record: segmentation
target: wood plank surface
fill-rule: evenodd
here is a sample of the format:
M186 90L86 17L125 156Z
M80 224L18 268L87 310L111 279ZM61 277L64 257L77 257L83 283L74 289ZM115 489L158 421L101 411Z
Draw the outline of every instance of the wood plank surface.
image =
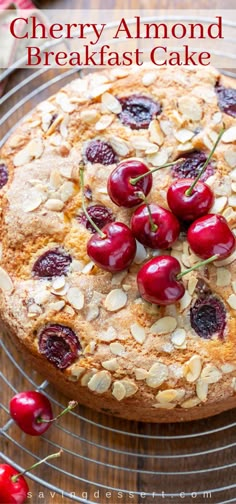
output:
M65 451L60 460L52 461L56 468L42 466L33 473L51 485L62 489L61 494L55 494L53 489L47 489L41 484L28 480L32 497L28 499L28 503L37 504L62 504L73 500L66 498L63 491L74 492L77 496L93 502L117 504L182 503L189 504L220 503L224 501L236 502L235 467L226 468L235 462L235 427L230 427L235 418L235 412L231 411L207 420L178 425L147 425L124 421L99 415L88 409L78 407L76 411L83 419L71 414L64 417L42 438L33 438L20 433L19 429L13 424L6 430L6 435L1 437L1 449L5 455L25 468L35 460L26 450L41 458L57 450L60 445ZM72 9L116 9L150 9L191 8L207 8L216 9L223 8L234 9L236 0L216 1L198 0L196 6L193 1L163 0L128 0L124 3L120 0L36 0L39 8ZM27 390L43 383L43 379L35 374L16 352L10 343L3 338L4 343L10 353L8 357L3 347L0 354L1 370L1 427L9 420L8 409L9 399L16 390ZM19 70L9 77L5 90L5 94L29 74L29 70ZM11 106L36 88L34 79L22 92L12 96ZM66 405L67 401L48 386L45 390L54 400ZM221 487L233 487L207 495L196 496L196 492L213 489ZM62 72L62 70L48 71L40 82L46 81ZM31 109L38 100L38 95L24 106L24 112ZM12 364L11 355L25 372L25 376ZM217 431L207 436L196 434L210 430ZM14 121L20 118L22 113L20 108L15 114ZM108 488L127 489L127 494ZM54 402L53 407L56 414L61 408ZM165 493L177 493L175 498L167 497ZM133 492L143 492L143 496L135 496ZM2 106L2 113L6 112L8 106ZM75 475L78 479L66 475L67 472ZM152 497L145 496L146 492L153 493ZM181 472L189 474L178 475L172 474ZM215 467L223 467L216 472ZM185 496L188 491L192 496Z

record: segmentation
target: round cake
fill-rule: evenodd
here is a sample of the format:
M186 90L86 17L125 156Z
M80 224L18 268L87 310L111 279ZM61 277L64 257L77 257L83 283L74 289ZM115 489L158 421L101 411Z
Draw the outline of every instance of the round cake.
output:
M195 265L200 259L193 251L187 238L190 224L183 219L177 223L179 230L175 239L160 248L147 246L135 239L129 230L133 216L140 205L129 207L117 203L110 197L109 182L111 175L123 161L145 166L146 172L167 164L173 164L152 173L152 187L146 196L152 210L153 204L168 210L167 189L179 179L195 179L224 128L224 132L200 180L214 192L214 201L208 213L223 217L232 233L236 235L236 90L233 82L211 67L200 67L184 69L158 68L146 65L130 69L117 68L95 72L73 81L33 110L10 137L0 152L1 238L0 299L1 326L30 364L67 396L98 411L128 419L150 422L171 422L192 420L210 416L236 406L236 301L235 252L188 273L181 279L182 293L180 299L170 303L148 302L138 286L137 276L143 266L162 255L179 264L182 271ZM132 235L129 244L123 232L124 242L118 244L123 254L132 254L116 269L100 267L89 253L92 241L99 238L97 230L119 227ZM103 247L100 262L111 262L109 248ZM122 200L124 189L118 178L117 198Z

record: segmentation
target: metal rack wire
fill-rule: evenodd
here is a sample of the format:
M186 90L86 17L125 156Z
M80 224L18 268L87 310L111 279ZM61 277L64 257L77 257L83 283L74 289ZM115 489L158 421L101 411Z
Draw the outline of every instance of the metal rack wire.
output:
M185 424L147 425L110 418L81 407L65 417L38 440L33 440L22 434L9 417L8 399L17 391L31 389L43 390L52 403L56 414L63 408L66 402L50 385L35 374L26 364L21 362L12 344L3 337L0 343L1 360L5 363L6 374L0 373L1 395L3 451L0 455L1 459L19 469L43 457L47 453L63 449L63 457L54 463L48 463L28 476L43 488L68 498L72 501L90 504L97 502L105 502L104 492L112 492L112 504L131 502L191 503L202 504L206 502L218 504L236 503L235 469L236 465L236 423L232 411L207 420ZM17 123L20 109L23 115L30 110L32 98L38 103L71 79L78 69L72 69L54 74L45 81L45 68L27 74L25 79L3 97L1 102L5 107L5 112L0 122L3 133L0 143L2 145ZM15 456L13 461L8 454L8 446L15 448ZM56 472L60 477L61 486L55 486L54 481ZM33 89L26 95L26 84ZM235 55L231 56L233 69ZM95 496L100 493L102 501ZM122 498L118 496L118 492L122 494Z

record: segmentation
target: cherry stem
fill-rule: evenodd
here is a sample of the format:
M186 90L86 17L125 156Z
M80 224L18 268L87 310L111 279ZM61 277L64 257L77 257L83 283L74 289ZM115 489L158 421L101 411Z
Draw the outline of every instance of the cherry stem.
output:
M15 483L16 483L19 477L23 476L28 472L32 470L41 464L50 460L54 458L60 457L63 452L63 451L61 448L60 451L56 453L54 453L35 463L27 469L11 477L12 482Z
M196 178L188 189L186 190L185 195L187 196L191 196L194 188L197 183L206 169L217 147L225 130L225 128L223 127L220 132L214 145L212 149L198 174Z
M53 422L57 420L62 416L69 411L70 411L75 408L78 404L78 402L74 401L70 401L68 404L67 408L66 408L60 413L55 417L51 419L44 419L40 417L37 419L37 423L48 423Z
M133 185L134 185L140 180L146 176L151 174L157 171L167 167L175 165L184 161L184 159L180 159L173 162L167 163L165 164L148 171L148 172L145 173L140 175L140 176L133 178L132 178L128 181Z
M148 203L146 198L143 192L139 191L136 192L136 193L139 198L143 200L147 207L147 208L149 215L149 220L152 232L156 232L158 228L158 227L153 221L152 215L151 212L149 203Z
M207 259L196 264L190 268L178 274L176 278L179 280L185 275L197 269L202 266L204 266L218 259L219 258L219 254L216 254Z
M80 165L79 170L80 178L82 193L82 207L85 215L88 220L93 227L100 236L102 239L106 238L106 234L102 232L100 228L96 225L89 215L87 211L85 203L84 188L84 166L81 162Z

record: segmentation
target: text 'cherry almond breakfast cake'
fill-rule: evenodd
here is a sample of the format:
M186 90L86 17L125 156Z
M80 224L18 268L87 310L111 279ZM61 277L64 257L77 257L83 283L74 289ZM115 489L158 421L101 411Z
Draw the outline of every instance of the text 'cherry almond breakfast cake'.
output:
M96 410L123 418L149 422L177 422L208 417L236 406L236 279L235 275L236 195L236 88L233 81L222 76L213 67L199 67L184 69L158 68L145 65L131 69L117 68L95 72L73 81L34 109L9 138L0 152L1 239L0 308L2 327L31 366L69 397Z

